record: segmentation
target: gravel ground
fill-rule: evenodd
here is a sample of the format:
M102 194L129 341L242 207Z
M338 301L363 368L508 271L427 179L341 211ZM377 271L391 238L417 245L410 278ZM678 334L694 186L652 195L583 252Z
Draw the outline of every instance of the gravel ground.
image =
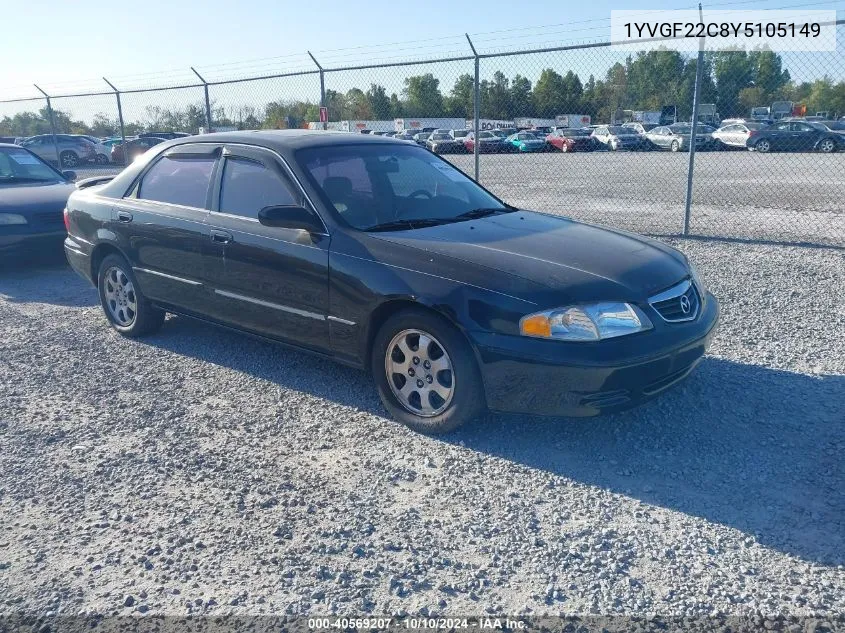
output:
M92 289L60 263L0 269L0 581L0 616L62 614L479 614L484 613L678 615L745 614L842 616L845 612L845 412L845 258L839 250L674 240L696 263L723 307L723 321L711 353L688 380L656 401L626 414L590 419L544 419L492 415L443 439L418 436L387 419L365 374L182 318L170 318L161 332L142 341L128 341L107 327Z

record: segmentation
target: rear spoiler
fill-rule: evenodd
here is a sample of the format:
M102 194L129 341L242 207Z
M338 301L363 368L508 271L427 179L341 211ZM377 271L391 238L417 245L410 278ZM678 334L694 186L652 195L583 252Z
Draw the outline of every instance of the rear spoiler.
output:
M104 175L91 177L80 180L75 183L77 189L83 189L109 182L115 178L116 174L111 175Z

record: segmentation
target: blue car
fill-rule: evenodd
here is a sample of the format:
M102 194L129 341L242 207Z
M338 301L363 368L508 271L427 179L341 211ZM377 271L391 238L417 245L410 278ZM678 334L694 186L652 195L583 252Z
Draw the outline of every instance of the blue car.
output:
M48 249L60 253L66 234L63 213L68 197L76 189L72 183L76 177L74 171L59 172L32 152L20 146L9 144L0 144L0 255L22 251L33 251L38 252Z
M505 139L505 143L510 145L511 149L522 152L527 152L544 151L548 148L544 138L539 138L535 133L529 132L520 132L510 136Z

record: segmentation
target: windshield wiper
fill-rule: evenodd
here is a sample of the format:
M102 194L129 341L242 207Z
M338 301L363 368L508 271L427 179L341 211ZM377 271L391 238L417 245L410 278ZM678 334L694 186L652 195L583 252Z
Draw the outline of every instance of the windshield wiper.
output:
M421 228L439 225L451 221L450 219L436 218L422 218L420 219L405 219L395 220L366 227L362 230L369 232L388 231L411 229Z
M466 219L476 219L502 213L509 213L515 211L516 209L512 207L506 207L502 208L478 208L460 214L454 217L455 222Z

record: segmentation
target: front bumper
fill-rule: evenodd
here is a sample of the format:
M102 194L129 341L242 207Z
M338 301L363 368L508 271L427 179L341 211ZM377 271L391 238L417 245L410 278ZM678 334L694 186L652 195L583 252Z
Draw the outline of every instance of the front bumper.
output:
M588 416L628 409L649 400L684 379L700 361L714 336L719 316L718 301L710 294L697 320L687 323L670 324L661 323L659 328L644 333L593 343L569 343L470 331L470 337L478 353L489 408L495 411L556 416Z

